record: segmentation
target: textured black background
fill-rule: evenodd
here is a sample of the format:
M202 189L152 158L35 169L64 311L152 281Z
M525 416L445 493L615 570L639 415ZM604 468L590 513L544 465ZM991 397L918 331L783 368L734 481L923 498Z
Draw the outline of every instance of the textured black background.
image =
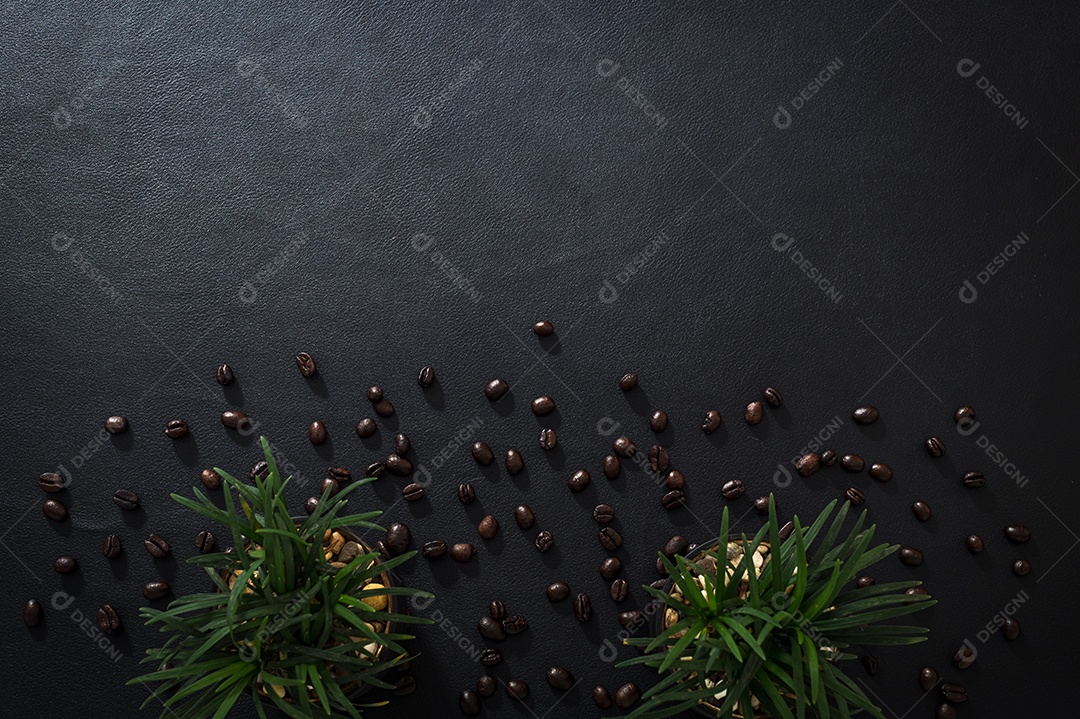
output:
M258 449L219 426L221 410L241 406L303 475L289 497L298 509L331 462L357 469L386 453L394 429L410 433L417 463L431 461L470 420L497 452L520 447L529 472L479 471L463 447L433 474L427 502L398 503L401 480L387 477L369 491L370 501L411 526L417 543L436 537L479 544L472 564L412 562L400 575L439 596L432 606L479 648L474 623L495 596L531 619L531 630L507 643L499 677L523 677L533 688L524 708L500 694L484 703L491 717L594 716L590 687L650 679L601 661L597 650L620 629L596 566L604 556L589 512L598 500L614 504L626 541L618 553L634 586L654 579L655 550L674 532L704 540L718 523L721 481L742 477L750 491L732 505L739 528L754 529L751 498L775 489L782 514L810 515L852 483L864 487L881 539L923 547L928 561L913 571L891 558L875 571L881 579L921 578L942 602L924 615L932 636L923 646L879 651L879 675L848 667L895 717L932 717L934 699L920 699L916 671L927 662L970 688L964 717L1067 716L1077 700L1074 531L1077 286L1077 178L1077 4L935 3L654 3L604 10L544 1L455 5L130 3L11 3L0 10L0 235L4 242L2 525L0 643L7 660L5 716L133 717L148 692L123 683L138 672L137 658L159 635L137 625L141 583L162 576L183 593L204 586L185 562L200 524L167 496L188 491L205 465L247 471ZM673 422L661 439L688 478L689 509L668 514L641 470L609 484L598 470L611 439L596 428L606 416L647 447L649 408L666 408ZM481 670L439 627L424 627L416 643L418 692L371 716L457 716L456 696ZM778 489L772 474L835 416L844 423L828 444L892 464L896 478L886 486L834 469ZM988 639L974 669L953 671L950 655L1023 590L1021 640ZM126 621L113 662L68 617L113 602ZM61 464L72 472L69 523L48 523L34 477ZM559 577L594 597L595 619L584 626L543 598L543 587ZM351 429L370 410L363 389L382 384L399 412L366 444ZM527 500L558 547L542 557L512 522L512 507ZM843 65L781 131L772 117L834 59ZM76 602L28 632L18 613L28 596L45 602L60 589ZM773 383L788 401L753 431L740 421L741 408ZM834 303L769 239L782 232L841 296ZM985 75L1029 121L1020 129L976 87ZM582 683L562 699L542 679L551 663L565 664ZM976 276L1021 231L1031 239L984 285ZM982 425L970 438L957 434L950 415L961 403L976 405ZM132 434L95 445L104 416L129 415ZM154 562L138 544L152 530L173 541L174 557ZM985 435L1028 480L1022 488L976 444ZM120 486L139 492L145 511L123 515L108 498ZM858 401L878 404L884 418L867 430L848 419ZM1004 541L1002 525L1027 522L1036 538L1022 548ZM100 557L101 537L115 530L128 547L120 562ZM527 403L542 392L555 397L560 413L538 422ZM162 435L163 423L180 416L192 423L192 437L176 444ZM490 511L504 524L498 540L483 544L474 523ZM291 360L302 349L318 358L319 378L305 382ZM720 408L726 426L710 438L696 428L705 409ZM581 466L594 472L591 488L571 496L564 477ZM558 426L561 450L545 455L536 444L539 426ZM316 417L328 423L332 441L314 449L304 429ZM495 375L514 385L498 407L480 390ZM480 501L465 509L452 498L458 481L476 482ZM975 494L958 486L959 473L979 468L991 481ZM920 445L930 432L946 439L948 456L932 462ZM236 367L238 384L223 393L212 372L224 360ZM61 578L50 565L60 553L78 556L82 569ZM539 341L528 328L541 317L555 322L558 341ZM614 382L627 369L641 374L641 389L623 397ZM438 368L438 386L422 392L414 375L424 363ZM968 532L984 534L988 551L973 559L962 546ZM933 505L934 520L919 525L908 508L919 497ZM1022 555L1035 569L1021 580L1008 567ZM957 297L965 279L979 290L974 304ZM956 72L965 57L982 64L971 78Z

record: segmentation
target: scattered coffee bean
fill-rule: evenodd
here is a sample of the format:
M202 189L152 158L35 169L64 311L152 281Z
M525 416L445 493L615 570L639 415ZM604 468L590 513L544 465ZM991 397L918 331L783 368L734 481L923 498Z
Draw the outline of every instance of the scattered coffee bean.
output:
M166 425L164 432L166 436L174 440L186 437L190 432L188 424L185 420L171 420Z
M476 498L476 491L472 484L468 483L463 483L458 485L457 492L457 497L461 503L467 505L472 503Z
M48 499L43 502L42 508L43 512L48 519L55 521L63 521L67 519L68 515L68 511L65 505L58 500Z
M573 611L576 619L580 622L588 621L591 617L592 613L590 600L587 594L582 593L575 596L573 607Z
M152 581L147 583L143 586L142 593L145 598L149 600L158 600L163 598L170 592L170 587L168 583L164 581Z
M492 380L485 386L484 393L489 401L495 402L501 399L509 390L509 384L503 378L497 378Z
M685 486L685 478L682 472L678 470L671 470L667 475L665 479L665 485L668 490L682 490Z
M1012 566L1012 570L1015 575L1021 577L1025 576L1031 572L1031 566L1029 561L1025 559L1017 559Z
M386 549L391 556L399 555L406 552L411 543L411 532L406 524L395 522L387 528L384 541Z
M651 430L656 433L661 433L667 428L669 419L667 413L661 410L656 410L650 415L649 424Z
M860 662L870 676L876 675L878 668L878 661L875 656L867 654L860 656Z
M111 605L105 604L97 612L98 627L106 634L111 634L119 630L121 626L121 620L115 609Z
M593 689L592 697L598 708L603 709L611 708L612 700L611 695L607 689L602 686L598 685Z
M545 428L541 430L539 437L539 444L542 449L549 451L555 448L557 444L557 435L555 430L551 428Z
M928 590L921 586L917 586L905 590L904 594L909 595L927 595L929 594Z
M621 462L617 456L613 455L606 455L603 461L603 475L609 480L613 480L617 478L621 471Z
M526 618L520 615L510 615L501 621L503 629L507 635L514 635L519 634L528 629L528 622Z
M607 504L598 504L593 511L593 517L595 521L601 524L607 524L615 519L615 513L613 507Z
M876 581L874 577L869 575L866 575L859 578L856 582L857 588L864 588L875 585Z
M567 480L567 485L573 492L581 492L588 486L591 480L589 473L585 469L581 469L574 472Z
M479 661L483 666L488 667L496 666L502 662L503 658L501 651L495 648L486 648L481 652Z
M523 530L531 529L535 522L535 516L532 509L527 505L520 505L515 508L515 521L518 527Z
M397 454L389 454L382 460L386 471L393 475L405 477L413 473L413 465L410 460Z
M967 420L974 420L976 417L976 412L971 406L961 406L954 412L954 421L959 424L960 423Z
M214 535L207 531L199 531L195 538L194 544L199 553L204 554L212 552L215 547L216 543Z
M958 715L957 710L952 706L946 703L942 703L937 709L935 713L935 719L957 719Z
M429 366L425 366L418 372L417 382L420 387L425 388L431 387L435 380L435 372L433 367Z
M494 460L494 453L488 444L482 441L476 441L471 448L471 453L475 461L482 466L489 466Z
M984 551L984 541L978 534L972 534L967 537L966 541L966 545L969 551L973 554L978 554Z
M400 456L405 456L409 451L411 447L411 442L408 436L404 433L396 433L393 438L394 453Z
M625 601L628 595L629 587L628 582L624 579L618 578L611 583L609 591L612 601L619 603Z
M489 604L489 616L498 621L502 621L506 616L506 610L504 602L500 600L492 600Z
M1004 619L1002 629L1003 634L1007 640L1015 640L1020 635L1020 625L1017 619L1013 617L1008 617Z
M664 563L663 559L658 557L656 561L655 566L657 572L661 577L665 577L669 576L669 573L667 567Z
M534 323L533 328L534 333L538 336L546 336L551 335L554 331L552 323L545 320Z
M128 490L117 490L113 496L113 500L116 505L122 509L127 510L133 510L138 508L140 503L138 497L135 493Z
M524 468L524 461L522 455L515 449L507 449L504 462L507 473L512 476L519 474Z
M489 674L484 674L477 679L476 688L476 693L485 698L493 696L497 689L498 683L497 679L493 676Z
M661 502L664 508L669 511L673 511L683 507L685 504L685 496L681 490L672 490L662 495Z
M229 429L236 429L242 431L248 431L251 427L250 420L244 412L235 410L227 410L221 413L220 420L222 425Z
M459 708L462 713L467 716L475 716L479 714L481 710L481 706L479 697L476 692L470 689L466 689L459 694Z
M703 432L707 434L710 434L718 429L721 424L721 415L716 410L709 410L706 413L700 427Z
M482 519L478 525L478 533L481 538L485 540L490 540L494 539L498 532L499 528L499 522L491 515L487 515Z
M821 464L824 466L829 467L835 464L838 459L838 455L834 449L828 449L821 453L820 458Z
M977 655L975 651L966 644L960 647L954 656L953 660L956 667L961 670L966 669L974 664Z
M338 481L330 476L322 480L320 494L332 497L337 494L340 489Z
M734 500L739 498L745 494L745 487L744 482L740 479L734 479L726 482L722 485L721 492L724 498L728 500Z
M512 678L505 683L505 693L512 698L522 700L526 699L529 693L529 688L526 682L522 680Z
M1011 541L1017 543L1024 543L1030 540L1031 532L1029 528L1023 525L1017 524L1005 527L1004 532L1005 536Z
M920 688L925 692L931 691L935 687L936 687L939 680L939 675L937 671L931 667L925 667L920 671L919 682Z
M932 515L931 509L928 504L921 500L913 503L912 506L912 510L915 517L922 522L928 521Z
M475 547L470 543L455 543L450 550L451 557L456 561L464 563L470 561L475 552Z
M307 432L309 441L314 445L320 445L326 442L328 436L328 432L326 426L322 421L316 420L310 424Z
M162 537L152 532L143 542L144 546L149 554L156 558L162 558L169 554L171 550L167 541Z
M411 483L402 488L402 496L406 501L413 502L421 500L425 495L425 490L423 486L418 483Z
M558 581L549 585L546 590L546 594L549 601L554 602L564 601L570 595L570 587L564 582Z
M376 541L371 549L383 559L390 559L392 555L390 550L387 546L386 542L382 539ZM228 548L225 553L230 553L231 548Z
M614 696L614 701L617 707L624 710L631 708L640 699L641 693L636 684L630 682L619 687Z
M754 500L753 506L756 513L760 515L768 515L771 502L770 496L762 496Z
M548 684L554 689L564 691L569 690L575 683L574 677L567 669L560 667L552 667L548 669L546 676Z
M668 471L670 460L668 450L664 447L659 445L655 445L649 448L648 456L649 464L653 472L664 473Z
M821 465L821 460L819 455L815 453L808 453L799 458L796 462L795 467L798 473L802 477L807 477L818 471Z
M621 436L613 441L612 447L616 455L625 458L631 458L636 452L636 445L628 438L624 436Z
M793 521L789 521L780 528L778 535L782 542L783 541L789 538L794 530L794 525Z
M612 580L618 575L622 568L622 561L617 557L608 557L602 561L599 567L599 572L602 578L608 580Z
M600 543L606 550L614 550L620 547L622 543L621 535L613 528L605 526L599 532L599 537Z
M216 371L216 380L219 385L224 386L230 385L234 379L234 372L230 365L226 364L221 364Z
M617 384L622 391L627 392L637 387L638 383L638 376L633 373L627 373L621 376Z
M849 487L845 492L844 497L854 506L862 506L865 502L865 494L859 488L853 487Z
M643 616L641 610L631 610L619 613L618 618L619 623L626 629L631 629L641 624L643 620Z
M355 430L357 435L362 439L371 438L377 431L377 425L375 421L369 417L365 417L358 422Z
M416 688L416 679L410 675L404 675L399 677L395 680L393 693L397 696L406 696L412 694Z
M347 468L341 467L332 467L327 470L328 477L332 478L340 484L348 484L351 480L351 473Z
M57 573L66 574L74 571L77 567L77 562L75 558L71 556L61 556L54 561L54 569Z
M296 354L295 359L296 364L303 377L309 378L315 375L317 371L316 363L313 357L307 352L301 352Z
M104 422L104 427L108 433L113 435L120 434L128 430L129 424L128 419L123 416L118 415L108 417Z
M877 481L882 483L890 481L893 477L893 473L890 467L883 463L873 463L870 467L869 472L870 476Z
M24 603L22 615L24 623L27 627L35 627L39 625L43 616L41 605L36 599L29 599Z
M936 437L930 437L925 442L925 447L927 451L932 457L937 458L942 457L946 452L945 446L942 440Z
M365 477L371 477L378 478L383 476L386 470L386 466L383 462L377 461L368 465L365 469Z
M222 483L221 478L215 470L211 469L203 469L200 474L200 481L207 489L212 490L220 489Z
M548 396L540 396L532 400L531 405L533 413L537 416L544 416L549 414L554 411L556 407L554 401Z
M783 398L780 392L775 387L768 387L764 390L763 395L764 399L767 404L774 408L782 406L783 402Z
M962 481L965 486L969 488L979 488L984 486L986 482L986 477L982 472L974 471L963 474Z
M446 541L439 539L426 542L422 548L422 556L427 559L432 560L440 558L446 555L448 549Z
M669 539L662 550L663 554L670 559L678 555L684 555L689 547L689 541L680 535L675 535Z
M760 423L763 417L763 404L757 400L748 404L745 410L744 419L747 425L754 426Z
M48 493L56 493L62 491L66 486L66 481L58 473L47 472L40 475L38 480L40 489Z
M924 556L922 552L916 548L910 547L902 547L899 552L899 556L902 563L907 566L912 567L920 566L923 562Z
M537 536L535 540L535 546L541 553L545 553L553 547L554 543L554 539L551 533L546 530L542 530Z
M867 425L871 424L879 418L879 412L877 408L872 406L861 406L854 409L852 417L857 424Z
M945 682L941 687L941 693L943 698L948 702L952 704L957 704L966 702L968 698L966 688L962 685L957 683Z
M120 553L122 548L121 539L119 535L115 534L110 534L105 537L102 546L102 554L104 557L112 559L117 557Z
M395 415L395 409L392 403L385 397L374 403L373 408L377 415L384 418L385 418Z

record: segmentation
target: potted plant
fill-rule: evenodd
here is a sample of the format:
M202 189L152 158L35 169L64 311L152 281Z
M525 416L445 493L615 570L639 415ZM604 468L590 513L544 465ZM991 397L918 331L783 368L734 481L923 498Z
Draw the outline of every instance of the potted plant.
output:
M269 474L248 484L215 467L224 482L224 510L218 507L196 487L194 500L173 493L175 501L228 529L234 549L200 555L187 560L206 569L215 591L179 597L164 611L146 607L140 611L146 622L172 634L162 647L149 649L144 660L156 669L128 683L159 683L164 705L162 716L177 719L223 719L242 693L250 692L260 718L266 716L263 704L271 704L290 717L362 718L353 699L369 687L394 688L379 675L411 659L399 642L413 638L397 632L398 624L431 622L397 612L397 597L432 595L392 584L389 571L414 556L414 551L384 560L347 528L351 526L376 529L377 511L338 517L348 495L375 478L355 480L332 495L328 486L311 516L295 519L288 510L283 493L290 479L282 480L266 439L261 439Z
M879 622L915 613L937 602L926 594L905 592L922 584L915 580L848 588L849 584L864 570L899 549L896 545L870 545L876 527L863 528L867 512L863 511L849 532L841 533L850 505L846 501L825 528L838 502L832 501L809 527L803 527L795 516L791 535L782 540L774 503L770 498L769 521L749 540L745 534L728 541L729 511L724 508L718 541L689 550L686 556L660 556L671 577L663 590L645 587L659 604L656 637L628 638L625 643L643 648L642 655L622 662L620 666L643 664L656 669L661 677L629 716L636 718L670 716L691 708L711 717L774 717L778 719L844 717L863 711L882 719L884 714L838 666L839 662L856 656L843 651L851 645L900 645L925 641L925 628Z

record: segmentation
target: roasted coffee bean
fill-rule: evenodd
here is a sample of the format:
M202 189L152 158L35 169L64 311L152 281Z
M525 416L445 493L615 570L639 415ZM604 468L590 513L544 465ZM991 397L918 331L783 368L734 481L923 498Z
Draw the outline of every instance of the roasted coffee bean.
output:
M534 333L538 336L546 336L551 335L554 331L552 323L545 320L534 323L533 328Z
M102 546L102 555L110 559L115 558L121 553L122 545L120 536L116 534L110 534L105 537Z
M793 521L788 521L779 529L778 535L781 541L783 541L790 537L794 530L794 525Z
M1012 570L1015 575L1021 577L1025 576L1031 572L1031 566L1029 561L1025 559L1017 559L1012 566Z
M925 447L927 451L933 458L938 458L942 456L947 452L945 446L942 440L936 437L930 437L925 442Z
M446 555L448 548L446 542L440 539L427 541L422 548L422 556L427 559L431 560L440 558Z
M933 667L925 667L920 671L919 682L920 688L925 692L931 691L935 687L936 687L939 680L939 674Z
M631 610L619 613L618 618L619 623L626 629L631 629L641 624L643 619L642 611L637 610Z
M631 682L625 684L618 688L614 696L614 702L619 709L627 710L636 704L642 695L636 684Z
M72 572L77 568L77 562L75 558L70 556L61 556L54 561L54 570L58 573L64 574Z
M43 512L48 519L55 521L65 521L68 517L68 511L65 505L58 500L48 499L43 502L42 508Z
M542 553L549 551L554 546L554 540L552 534L546 530L542 530L537 536L534 543L537 549Z
M515 635L524 632L529 626L526 618L520 615L510 615L501 621L503 629L507 635Z
M856 588L864 588L875 585L876 581L873 576L866 575L859 578L856 582Z
M966 688L961 684L949 682L945 682L941 687L941 693L943 698L948 702L952 704L957 704L966 702L968 698Z
M636 452L636 445L628 438L624 436L621 436L614 440L612 445L614 453L617 455L624 458L631 458Z
M870 476L877 481L884 483L889 481L893 478L893 473L890 467L883 463L873 463L870 467L869 472Z
M967 537L966 541L966 545L969 551L973 554L978 554L984 551L984 541L978 534L972 534Z
M357 435L362 439L371 438L377 431L377 425L375 421L369 417L365 417L358 422L355 430Z
M1023 525L1016 524L1005 527L1004 532L1006 538L1015 543L1024 543L1030 540L1031 532L1029 528Z
M961 670L966 669L974 664L977 655L975 651L966 644L963 644L958 650L954 656L953 660L956 667Z
M665 577L669 576L669 573L662 559L658 557L656 561L655 566L657 572L660 576Z
M756 513L760 515L768 515L771 501L770 496L762 496L754 500L753 506Z
M108 417L104 422L104 427L109 434L120 434L128 430L129 424L128 419L123 416L117 415Z
M649 426L652 431L658 433L662 432L667 428L669 420L667 413L661 410L657 410L652 412L649 419Z
M253 465L249 471L249 478L253 483L257 480L264 480L269 476L270 470L268 463L263 460L259 460Z
M463 483L458 485L457 492L457 497L462 504L468 505L475 501L476 497L476 492L474 486L469 483Z
M921 586L917 586L905 590L904 594L909 595L927 595L929 594L928 590Z
M522 456L516 449L507 449L504 462L507 473L512 476L519 474L524 468L524 461Z
M371 386L366 391L367 399L373 404L378 402L383 398L384 394L382 388L379 386Z
M709 410L706 413L700 426L701 430L707 434L710 434L718 429L721 424L721 415L716 410Z
M351 480L351 473L347 468L341 467L332 467L334 466L328 468L327 473L329 477L343 484L348 484Z
M398 433L394 435L393 440L394 453L400 456L405 456L409 451L411 447L411 442L408 436L404 433Z
M655 445L649 448L648 456L649 464L653 472L666 473L669 467L670 461L668 450L664 447L659 445Z
M320 445L326 442L328 436L328 432L326 426L322 421L316 420L310 424L307 432L309 441L314 445Z
M556 407L554 401L548 396L540 396L532 400L531 405L533 413L537 416L544 416L549 414L554 411Z
M870 676L876 675L878 668L878 661L875 656L867 654L860 656L860 662Z
M664 508L669 511L673 511L683 507L685 504L685 496L681 490L672 490L662 495L661 502Z
M121 620L115 609L110 605L106 604L97 611L97 619L99 628L106 634L111 634L119 630L121 626Z
M467 716L475 716L479 714L481 710L481 706L479 697L476 692L470 689L466 689L459 694L459 708L462 713Z
M603 475L609 480L613 480L617 478L621 471L621 461L616 455L606 455L603 461Z
M899 556L902 563L907 566L914 567L919 566L923 563L924 557L923 553L916 548L910 547L902 547L899 552Z
M602 686L598 685L593 689L592 697L598 708L603 709L611 708L612 700L611 695L607 689Z
M506 616L506 610L504 602L500 600L492 600L489 604L489 616L496 620L501 622Z
M570 587L564 582L558 581L549 585L546 590L546 594L549 601L554 602L564 601L570 595Z
M498 532L499 528L499 522L491 515L487 515L482 519L478 525L478 533L481 538L485 540L490 540L494 539Z
M494 460L494 453L488 444L482 441L476 441L471 448L471 453L476 463L482 466L489 466Z
M204 554L212 552L215 547L216 543L214 535L207 531L199 531L195 538L194 544L199 553Z
M402 488L402 496L406 501L413 502L421 500L425 495L425 490L423 486L418 483L411 483Z
M573 607L573 611L576 619L580 622L588 621L591 617L592 613L590 600L587 594L582 593L575 596Z
M220 420L222 425L229 429L235 429L243 431L249 430L251 426L250 420L244 412L235 410L227 410L221 413Z
M557 434L555 430L551 428L545 428L540 431L539 438L539 446L543 449L547 451L553 450L557 444Z
M838 459L838 455L834 449L827 449L820 454L820 461L823 466L829 467L835 464Z
M496 678L489 674L484 674L477 679L476 688L476 693L485 698L493 696L496 691L498 686L498 682Z
M337 494L340 489L338 481L331 477L327 477L321 482L320 496L325 495L332 497Z
M393 691L396 696L406 696L412 694L416 688L416 679L410 675L404 675L397 678L394 683L395 687Z
M470 543L455 543L450 550L451 557L456 561L464 563L470 561L475 552L475 547Z
M856 408L853 412L852 418L856 423L866 425L871 424L879 418L879 412L877 408L872 406L861 406Z
M626 373L619 378L618 385L622 391L627 392L637 387L638 383L638 376L633 373Z
M662 550L663 555L670 559L678 555L684 555L689 547L689 541L680 535L675 535L668 540Z
M629 586L627 580L619 578L614 580L611 584L609 591L612 601L619 603L625 601L628 595Z
M600 543L605 549L614 550L620 547L622 543L621 535L613 528L604 526L599 532L599 537Z
M567 485L573 492L581 492L588 486L591 480L589 473L585 470L581 469L574 472L567 480Z
M386 531L384 541L387 552L393 556L402 554L406 552L411 543L411 533L407 525L397 522L390 524Z
M747 404L744 414L745 423L751 426L754 426L760 423L763 417L763 404L759 401L755 401Z
M393 475L402 477L410 475L413 471L413 465L410 460L397 454L390 454L383 459L383 464L386 471Z
M373 404L373 409L378 416L385 418L395 415L395 409L390 400L384 397Z
M1013 617L1008 617L1003 620L1002 632L1006 639L1011 640L1015 640L1020 635L1020 625L1017 619Z
M599 567L599 572L602 577L607 580L612 580L618 575L622 568L622 563L620 559L616 557L608 557L602 561Z
M503 378L497 378L492 380L485 386L484 393L489 401L495 402L502 398L509 390L509 384Z
M161 558L169 554L171 550L167 541L159 535L152 533L143 541L144 546L149 554L156 558Z
M295 359L296 364L303 377L309 378L315 375L317 371L317 366L313 357L308 352L301 352L296 354Z
M766 403L772 407L780 407L783 403L783 398L780 392L775 387L768 387L763 391L763 396Z
M215 470L211 469L203 469L200 474L200 481L208 490L218 490L221 486L221 478Z
M221 364L216 371L216 380L219 385L224 386L230 385L234 379L234 372L230 365L226 364Z
M809 453L800 457L796 462L795 467L798 474L802 477L807 477L818 471L821 465L821 460L819 455L815 453Z
M598 504L593 511L593 517L596 522L603 524L607 524L615 519L615 513L613 507L607 504Z
M166 425L164 432L166 436L174 440L186 437L190 432L188 424L185 420L171 420Z
M535 516L532 509L527 505L520 505L515 508L515 520L518 527L523 530L531 529L535 522Z
M56 493L61 491L66 488L66 482L62 476L56 473L47 472L40 475L38 480L40 489L48 493Z
M986 477L982 472L976 471L972 471L964 474L962 478L962 481L965 486L969 488L979 488L984 486L986 482Z
M546 676L548 684L554 689L563 691L571 689L575 683L574 677L567 669L560 667L552 667L548 669Z
M431 387L435 380L435 372L433 367L429 366L425 366L418 372L417 382L420 387L425 388Z
M135 493L128 490L117 490L113 496L113 500L116 505L122 509L127 510L133 510L138 508L140 503L138 497Z
M43 616L41 605L36 599L29 599L24 603L22 615L24 623L27 627L35 627L39 625Z
M368 465L365 469L365 477L371 477L378 478L383 476L386 470L386 466L383 462L377 461Z
M846 454L841 457L840 462L842 468L847 471L855 473L861 472L865 465L864 461L859 455L853 454Z
M976 412L971 406L961 406L954 412L954 421L959 424L960 423L969 420L974 420L976 417Z
M170 592L170 587L168 583L164 581L152 581L145 584L142 589L142 593L145 598L149 600L158 600L163 598Z
M522 680L512 678L505 683L505 693L512 698L520 700L524 700L529 695L529 688L526 682Z
M935 713L935 719L957 719L958 713L955 707L943 702L937 709Z
M486 667L492 667L502 663L503 657L500 650L493 648L487 648L481 651L479 660L482 665Z
M928 521L932 515L931 509L928 504L921 500L913 503L912 506L912 512L917 519L922 522Z
M665 481L665 485L668 490L682 490L685 486L685 478L682 472L678 470L671 470L666 476Z
M845 492L844 497L854 506L862 506L865 502L865 494L859 488L853 487L849 487Z
M722 485L721 492L724 498L728 500L734 500L739 498L745 494L745 487L744 482L740 479L734 479L726 482Z

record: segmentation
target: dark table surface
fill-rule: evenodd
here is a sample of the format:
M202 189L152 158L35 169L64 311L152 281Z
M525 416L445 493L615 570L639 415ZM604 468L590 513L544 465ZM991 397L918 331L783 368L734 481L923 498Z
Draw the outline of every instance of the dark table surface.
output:
M167 497L190 488L207 465L247 471L258 446L219 425L221 410L242 407L299 474L288 497L298 510L331 463L358 469L387 452L393 431L406 431L431 480L425 502L398 502L404 480L386 477L366 492L370 504L412 527L415 540L475 541L480 552L470 565L414 560L400 575L439 596L420 613L445 621L419 630L416 693L370 716L457 716L456 695L478 677L476 621L494 597L530 619L531 629L506 643L499 678L522 677L533 689L523 708L501 693L484 703L490 717L595 716L591 687L650 682L647 671L618 670L600 654L618 632L617 611L644 603L640 589L624 607L607 599L591 506L611 502L626 544L617 552L634 587L655 579L655 551L675 532L698 542L716 533L725 480L744 479L748 495L731 503L740 530L759 526L750 501L773 490L783 517L810 516L852 484L863 488L881 539L924 549L926 564L909 570L892 557L875 571L880 579L921 578L941 602L922 617L933 631L923 646L878 650L878 675L847 667L893 717L932 717L934 698L922 698L915 677L925 663L969 687L962 717L1070 716L1080 693L1071 673L1077 631L1075 418L1080 201L1076 3L957 3L948 8L919 0L848 3L655 3L600 9L544 1L454 5L317 3L303 9L275 3L9 3L0 12L0 234L4 245L2 518L0 644L8 662L4 716L133 717L148 691L124 685L159 635L138 624L141 583L162 576L180 593L205 586L188 559L200 521ZM689 507L669 514L640 468L610 483L598 471L616 425L643 446L662 441L688 480ZM818 435L835 449L890 463L896 478L884 485L833 468L790 484L778 470ZM521 449L529 470L515 477L476 467L461 438ZM61 466L71 473L68 523L46 521L35 475ZM351 429L370 409L363 389L381 383L399 412L365 443ZM595 618L584 626L543 594L556 578L594 596ZM104 648L83 632L77 619L110 601L126 625ZM541 556L511 518L516 504L529 502L557 548ZM753 430L741 421L742 406L775 384L787 402ZM1024 633L1011 644L984 627L1015 605ZM542 678L551 664L565 664L581 683L562 698ZM173 557L156 562L138 544L152 530L173 542ZM28 632L19 609L30 596L47 605L44 625ZM977 665L961 674L949 660L965 638L979 648ZM144 509L124 515L109 499L120 486L140 493ZM881 407L882 420L866 429L851 422L851 410L864 401ZM131 418L131 434L102 439L102 419L117 412ZM981 424L967 436L956 431L952 411L974 404ZM98 551L104 534L120 532L128 550L111 564ZM490 511L504 527L493 543L476 538L475 522ZM500 405L488 403L481 388L498 375L514 385ZM291 359L301 349L317 357L319 376L305 382ZM1029 545L1010 545L1000 530L1014 521L1033 527ZM720 410L725 427L710 438L696 428L705 409ZM645 418L656 407L669 411L672 426L654 440ZM173 417L191 422L191 438L173 443L161 431ZM528 401L543 393L555 398L559 413L538 420ZM304 429L315 418L328 423L331 441L313 448ZM544 454L536 443L540 426L557 426L560 450ZM591 487L573 496L564 481L578 467L593 472ZM475 482L480 500L465 508L453 498L459 481ZM226 392L214 382L214 366L227 360L238 379ZM990 478L983 490L964 490L957 477L978 468ZM76 555L81 569L61 577L50 566L59 554ZM944 438L949 453L932 461L921 444L932 433ZM438 385L421 391L414 377L425 363L437 367ZM614 382L626 370L640 374L641 388L624 396ZM908 507L917 498L931 503L934 519L920 525ZM987 552L972 558L963 541L973 531L986 537ZM556 336L540 341L529 328L539 318L554 322ZM1009 570L1020 556L1035 567L1024 579ZM57 591L74 598L62 612L49 606ZM245 702L231 716L255 716Z

